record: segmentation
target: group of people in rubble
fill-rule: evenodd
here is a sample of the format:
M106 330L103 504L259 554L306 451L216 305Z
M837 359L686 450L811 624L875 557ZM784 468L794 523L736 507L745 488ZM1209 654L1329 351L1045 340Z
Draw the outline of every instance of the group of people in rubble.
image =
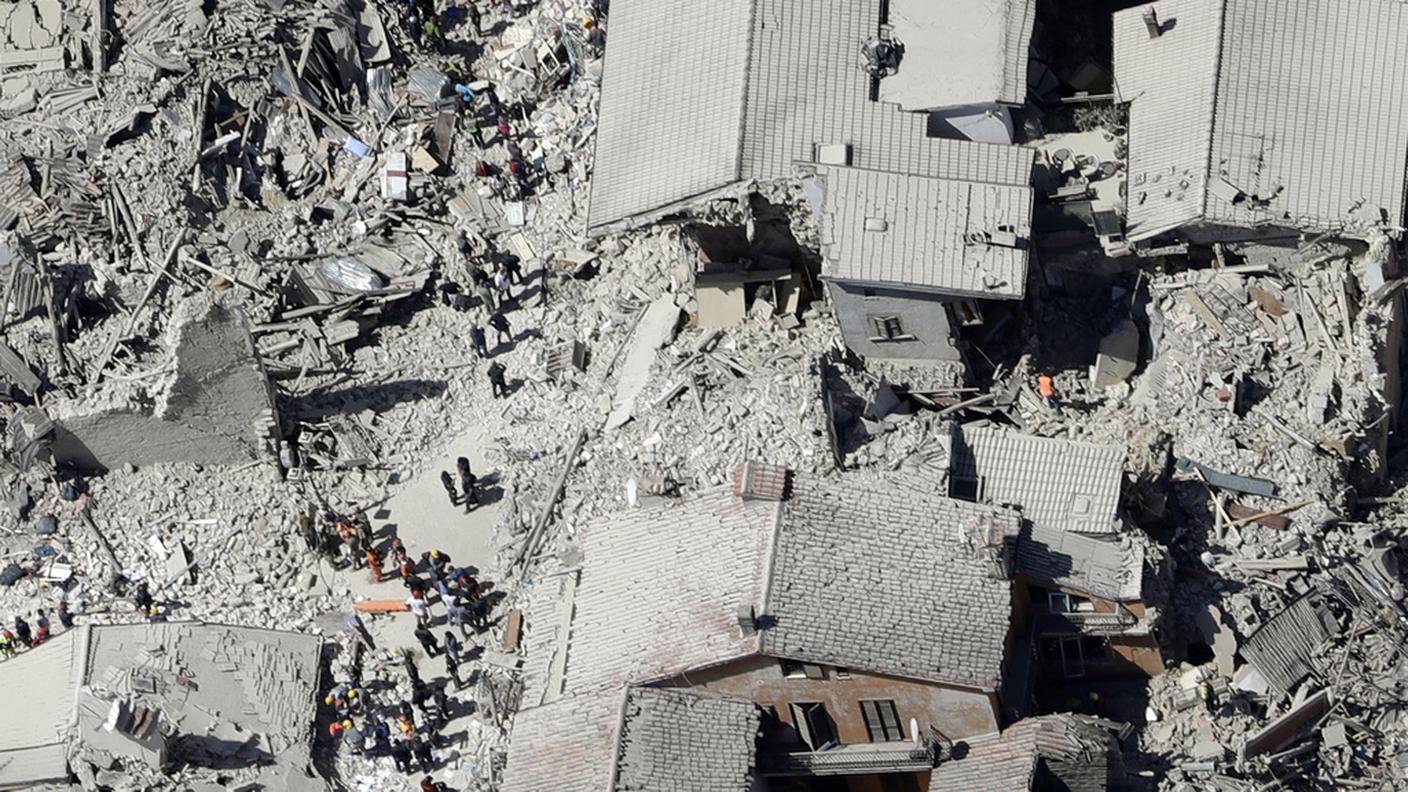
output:
M410 689L410 698L386 698L371 689L390 692L400 689L394 684L366 685L354 677L336 685L323 700L330 711L328 733L342 742L352 754L374 758L388 755L403 773L429 773L444 762L442 729L457 713L457 705L451 696L451 685L456 692L466 684L459 668L471 658L463 644L488 628L490 603L473 567L455 566L449 554L437 549L425 551L415 560L399 537L389 545L408 593L406 607L416 619L415 636L428 658L443 658L445 675L430 682L424 681L414 653L403 648L398 651ZM420 781L422 790L438 790L443 787L428 775ZM431 613L432 604L445 607L443 622ZM432 630L439 622L446 627L439 639ZM363 640L370 645L371 637L362 627Z

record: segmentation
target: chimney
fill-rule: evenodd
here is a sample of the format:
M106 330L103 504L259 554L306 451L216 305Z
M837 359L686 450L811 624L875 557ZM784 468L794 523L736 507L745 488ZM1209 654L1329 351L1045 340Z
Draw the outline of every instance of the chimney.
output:
M783 501L788 494L789 470L783 466L753 461L747 461L736 468L734 479L734 494L744 500L756 500Z
M755 614L753 606L745 604L739 606L736 612L736 619L742 636L745 637L752 635L757 631L757 626Z
M975 519L968 523L966 540L973 553L974 557L988 566L988 577L1000 580L1010 579L1011 575L1008 552L1007 538L1002 525L989 514Z
M1143 13L1143 19L1150 39L1155 39L1161 36L1161 27L1158 19L1156 9L1152 6L1148 6Z

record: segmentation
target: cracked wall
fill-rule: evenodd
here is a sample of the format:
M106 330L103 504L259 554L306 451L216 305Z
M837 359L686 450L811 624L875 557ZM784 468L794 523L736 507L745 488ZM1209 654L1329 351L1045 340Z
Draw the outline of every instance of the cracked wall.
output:
M158 394L152 410L130 406L57 418L58 427L51 450L55 462L85 469L107 469L121 464L144 465L167 462L214 464L243 463L272 455L278 424L273 391L256 350L244 313L213 302L190 310L188 319L177 327L175 349L175 375L168 387Z

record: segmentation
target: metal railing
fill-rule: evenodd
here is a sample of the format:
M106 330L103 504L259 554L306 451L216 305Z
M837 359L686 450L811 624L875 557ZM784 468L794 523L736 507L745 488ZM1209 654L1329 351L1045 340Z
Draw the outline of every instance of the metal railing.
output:
M908 741L891 743L869 743L841 745L819 751L764 750L759 753L759 770L762 775L843 775L863 773L916 772L931 769L935 764L934 744L916 745Z

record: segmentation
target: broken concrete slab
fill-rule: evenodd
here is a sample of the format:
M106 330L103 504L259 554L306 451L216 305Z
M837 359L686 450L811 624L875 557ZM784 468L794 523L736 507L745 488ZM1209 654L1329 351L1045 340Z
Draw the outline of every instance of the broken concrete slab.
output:
M1127 381L1137 368L1140 348L1140 332L1131 320L1123 320L1101 340L1098 352L1090 373L1092 387L1099 392L1114 385Z
M722 282L716 279L714 281L696 284L695 291L699 325L708 328L732 327L742 323L747 316L745 293L745 285L741 282Z
M667 293L656 299L645 311L637 326L622 366L612 410L607 418L606 429L615 429L631 419L637 401L649 380L649 375L659 349L672 339L679 320L680 308L674 304L673 295Z
M1294 707L1248 738L1242 749L1242 756L1249 758L1270 751L1276 750L1288 744L1302 728L1315 721L1328 712L1333 703L1331 691L1327 689L1316 693Z
M50 450L55 462L81 469L104 470L127 464L139 466L163 462L193 462L205 464L230 464L272 457L278 433L278 422L272 387L256 350L243 312L212 302L187 304L184 321L178 321L174 349L175 373L167 388L155 395L155 407L146 410L133 401L98 412L85 412L85 405L56 405L56 436Z

